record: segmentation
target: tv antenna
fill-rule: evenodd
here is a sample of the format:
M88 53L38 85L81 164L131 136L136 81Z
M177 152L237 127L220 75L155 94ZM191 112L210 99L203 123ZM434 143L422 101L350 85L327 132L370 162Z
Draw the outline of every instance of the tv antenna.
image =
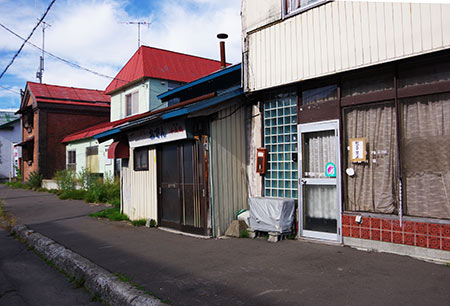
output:
M139 48L141 44L140 41L140 29L141 25L147 25L148 28L152 22L140 21L129 21L127 22L120 22L120 24L126 24L137 25L138 29L138 48Z
M36 74L36 78L39 79L39 82L42 83L44 68L45 42L45 29L52 26L50 24L44 21L42 21L42 55L40 56L40 60L39 69L37 73Z

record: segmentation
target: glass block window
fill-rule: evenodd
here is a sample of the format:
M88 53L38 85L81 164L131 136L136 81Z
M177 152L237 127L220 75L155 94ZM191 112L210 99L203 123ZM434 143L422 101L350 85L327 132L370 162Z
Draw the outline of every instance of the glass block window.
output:
M264 142L269 154L268 163L268 169L265 175L265 196L272 197L293 198L297 198L297 186L298 170L297 162L293 162L293 153L297 154L297 95L293 90L292 92L280 93L271 95L264 103Z

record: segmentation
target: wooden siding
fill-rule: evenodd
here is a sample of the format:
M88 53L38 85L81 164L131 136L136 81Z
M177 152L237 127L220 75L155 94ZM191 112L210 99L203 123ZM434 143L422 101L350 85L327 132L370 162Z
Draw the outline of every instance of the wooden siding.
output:
M431 4L395 2L333 1L291 17L273 25L248 34L248 67L244 67L248 84L244 87L248 91L254 91L335 73L383 63L412 56L450 48L450 4Z
M212 197L214 209L214 217L215 235L219 236L223 235L228 227L234 219L237 211L243 208L248 208L248 203L246 173L246 156L245 133L245 108L243 107L236 111L236 107L241 107L238 105L234 105L219 112L218 118L225 118L213 121L211 125L211 185Z
M133 149L130 149L130 155L128 167L122 167L122 183L121 194L123 211L131 220L146 219L153 219L157 222L157 174L156 153L156 149L149 149L149 171L134 171L133 166L134 162L133 157Z

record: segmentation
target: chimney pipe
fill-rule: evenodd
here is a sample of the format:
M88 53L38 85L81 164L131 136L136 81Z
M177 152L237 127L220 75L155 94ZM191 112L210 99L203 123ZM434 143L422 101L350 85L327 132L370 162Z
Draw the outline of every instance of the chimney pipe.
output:
M226 63L225 48L225 39L228 38L228 35L224 33L221 33L217 35L218 40L219 39L221 39L220 44L220 51L221 67L222 69L226 67Z

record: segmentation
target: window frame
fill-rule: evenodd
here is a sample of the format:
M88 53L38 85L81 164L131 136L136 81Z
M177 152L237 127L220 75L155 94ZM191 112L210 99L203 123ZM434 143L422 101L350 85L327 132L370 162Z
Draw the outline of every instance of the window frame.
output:
M68 150L67 153L67 170L76 170L76 150ZM72 158L73 156L73 162L72 160L71 156Z
M149 169L149 147L137 147L139 148L134 148L133 153L133 167L134 171L148 171ZM145 155L146 157L146 163L145 165L142 161L142 157ZM143 155L138 158L138 154L141 154ZM147 154L143 154L144 152Z
M288 1L291 1L289 0L282 0L282 5L283 19L289 17L294 16L303 12L309 10L326 3L330 2L335 0L317 0L314 2L309 4L302 7L299 2L302 0L297 0L298 2L298 8L292 10L288 12Z
M134 115L138 113L139 111L139 91L135 91L125 95L125 115L126 117Z

